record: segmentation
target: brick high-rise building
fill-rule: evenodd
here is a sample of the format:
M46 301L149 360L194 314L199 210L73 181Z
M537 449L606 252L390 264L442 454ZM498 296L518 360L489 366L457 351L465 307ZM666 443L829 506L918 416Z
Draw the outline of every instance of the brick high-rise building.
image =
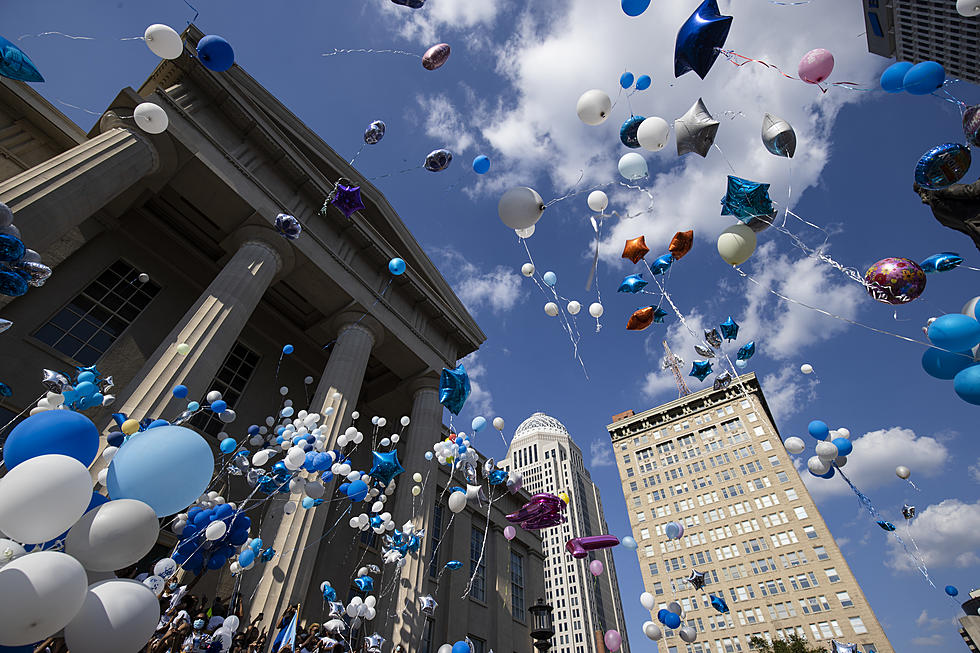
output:
M656 622L656 611L675 600L683 606L686 624L698 629L698 641L687 645L669 628L659 643L660 653L722 653L747 652L750 637L787 637L794 633L823 646L834 640L858 643L860 652L887 653L894 651L783 446L755 374L738 377L728 388L702 390L640 413L624 412L608 428L613 443L645 587L658 601L650 618ZM685 580L693 569L705 573L704 591L697 591ZM664 527L674 520L685 527L681 539L667 539ZM731 611L722 615L709 604L709 593L723 597Z

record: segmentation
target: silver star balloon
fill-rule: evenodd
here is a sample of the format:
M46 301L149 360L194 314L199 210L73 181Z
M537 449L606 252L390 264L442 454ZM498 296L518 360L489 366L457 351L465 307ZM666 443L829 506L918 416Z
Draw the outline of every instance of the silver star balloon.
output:
M717 329L713 329L709 330L704 330L704 337L706 342L713 347L717 348L721 347L722 342L721 337Z
M105 395L114 385L113 377L110 375L105 377L99 381L100 392Z
M12 326L13 322L9 320L0 318L0 333L4 332Z
M363 646L365 653L381 653L381 648L386 640L376 632L374 634L365 637L363 641Z
M419 597L420 607L422 613L432 616L438 604L430 594Z
M69 383L69 379L65 374L48 369L42 369L42 384L48 391L61 394Z
M338 601L328 601L329 609L329 617L334 618L342 618L346 614L345 607L343 603Z

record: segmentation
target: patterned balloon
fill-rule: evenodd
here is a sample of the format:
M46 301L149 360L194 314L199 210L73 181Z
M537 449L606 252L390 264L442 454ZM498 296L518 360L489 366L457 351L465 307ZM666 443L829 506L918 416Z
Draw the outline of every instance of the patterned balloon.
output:
M896 305L910 302L918 297L925 289L927 278L925 273L918 264L911 260L904 258L886 258L877 262L869 268L865 275L865 280L869 294L879 302Z
M966 108L963 114L963 125L964 133L969 144L976 146L980 146L980 105L974 105Z
M642 116L636 116L634 115L626 120L621 127L620 132L620 139L624 146L631 148L639 148L640 144L638 140L637 134L640 124L646 119Z
M972 158L969 148L963 145L955 143L947 143L932 148L921 157L915 168L915 182L924 188L933 190L944 188L960 180L970 167Z

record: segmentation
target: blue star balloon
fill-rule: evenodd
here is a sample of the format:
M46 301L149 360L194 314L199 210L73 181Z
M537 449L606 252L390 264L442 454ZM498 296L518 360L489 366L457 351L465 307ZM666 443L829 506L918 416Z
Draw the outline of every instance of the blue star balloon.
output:
M381 481L384 485L388 485L394 477L404 472L404 469L398 460L396 451L383 452L372 451L373 459L373 465L369 473L372 478Z
M697 378L699 381L703 381L712 371L711 362L703 359L702 361L694 361L692 365L692 369L689 376Z
M738 334L739 326L730 315L725 322L720 324L719 327L722 335L726 340L731 341L736 339Z
M618 292L623 292L633 294L640 292L648 283L643 279L641 274L632 274L625 277L618 288Z
M705 0L679 29L675 45L675 77L679 77L693 69L703 80L719 55L718 49L723 47L731 27L732 17L721 14L716 0Z
M0 37L0 75L12 79L27 82L44 82L43 78L33 63L23 51L5 38Z
M955 253L951 252L945 252L938 254L932 255L920 263L919 266L924 272L928 273L943 272L951 270L959 266L963 261L962 257Z
M366 208L361 198L359 186L346 186L338 183L333 199L330 203L335 206L348 218L354 213L365 208Z
M663 323L665 318L668 313L664 310L658 307L656 307L654 311L653 318L653 323Z
M366 592L373 591L374 585L373 578L369 576L362 576L355 579L354 582L357 587L359 591Z
M771 184L750 181L730 175L729 174L727 192L725 197L721 199L722 208L721 215L733 215L746 224L756 218L763 218L767 223L771 223L771 218L775 213L768 190Z
M276 554L275 548L269 547L263 550L260 557L260 561L264 563L271 561Z
M325 585L323 591L323 598L327 601L335 601L337 596L336 591L331 585Z
M723 614L729 612L727 604L721 596L713 595L709 595L711 604L718 612Z
M665 273L670 267L674 259L672 255L668 253L657 258L651 266L651 269L654 274L658 274Z
M620 138L622 143L629 148L639 148L640 146L637 135L638 128L645 118L642 116L632 116L624 122L620 130Z
M738 351L736 355L737 360L745 361L749 359L754 355L756 348L754 341L750 341L741 347Z
M471 391L470 381L463 365L459 364L454 370L444 368L441 373L439 390L440 402L455 415L459 414Z
M508 472L499 469L491 472L488 478L490 485L498 485L502 484L506 482L508 476Z
M384 521L380 515L372 515L369 520L370 527L376 529L384 525Z

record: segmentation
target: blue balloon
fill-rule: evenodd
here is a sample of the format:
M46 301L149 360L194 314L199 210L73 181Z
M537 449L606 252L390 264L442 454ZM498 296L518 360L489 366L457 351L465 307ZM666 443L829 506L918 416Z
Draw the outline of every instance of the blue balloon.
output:
M210 70L217 72L223 72L231 68L234 63L234 53L231 45L222 37L215 35L206 35L198 42L197 49L198 57L203 65Z
M963 262L963 258L959 255L953 252L942 252L944 253L935 254L927 258L919 263L919 267L928 274L930 273L945 272L956 268Z
M210 409L215 413L221 414L227 410L227 403L223 400L216 400L210 405Z
M471 423L471 427L474 432L478 432L484 429L487 425L487 420L482 416L478 416L473 419Z
M958 589L954 586L948 584L945 588L945 593L950 596L954 597L958 595Z
M29 57L19 48L5 38L0 37L0 75L19 81L30 82L44 82L43 78Z
M621 292L633 294L640 292L648 283L643 279L641 274L632 274L625 277L618 288L617 292Z
M681 619L679 615L669 611L664 617L663 623L669 628L674 629L679 627L681 623Z
M470 645L465 641L458 641L452 645L452 653L472 653Z
M928 328L928 336L931 342L940 348L952 351L964 351L972 348L980 343L980 322L973 318L959 313L942 315L934 321Z
M246 567L252 563L255 559L255 552L252 548L247 548L239 554L238 560L239 566Z
M72 410L48 410L33 415L16 425L9 434L3 447L3 460L8 470L31 458L49 454L60 454L74 458L86 466L90 465L98 454L99 442L99 431L92 421L83 415Z
M642 75L637 78L635 86L636 90L641 91L648 89L652 83L652 78L648 75Z
M557 275L552 271L546 271L542 277L543 282L550 287L556 286L557 281Z
M187 406L187 410L192 411L196 411L200 409L200 406L199 402L194 401L190 402L189 402Z
M946 72L942 65L933 61L925 61L912 66L906 73L903 79L903 89L913 95L926 95L942 87L946 78Z
M634 81L634 75L630 72L624 72L620 78L620 84L623 89L629 89L633 85Z
M818 420L812 420L808 426L808 433L817 440L827 440L829 435L829 427L825 422Z
M84 381L75 385L75 390L79 396L86 397L93 395L97 390L97 388L95 384L89 381Z
M368 495L368 485L363 481L359 479L358 480L351 482L347 489L346 493L349 499L354 502L362 501Z
M316 505L314 499L306 495L301 502L301 506L305 509L309 509Z
M622 0L621 5L622 9L626 15L633 17L640 16L649 6L652 0Z
M694 70L703 80L719 55L719 51L724 45L732 24L732 16L722 16L716 0L705 0L687 20L678 32L675 45L675 78Z
M159 518L176 513L193 503L207 488L214 471L214 458L208 443L194 431L180 426L170 425L141 432L128 439L119 449L108 467L107 486L110 497L114 499L124 498L137 499L151 506Z
M16 273L5 270L0 270L0 293L7 296L16 297L24 295L27 291L29 287L26 280Z
M76 389L77 387L77 383L86 382L94 382L96 379L96 375L91 371L86 370L78 374L76 378Z
M225 519L231 517L235 514L235 509L227 503L222 503L224 504L220 504L213 509L213 513L217 519ZM242 519L246 518L243 514Z
M828 479L832 478L835 474L835 466L831 465L827 472L825 474L817 475L819 478Z
M237 447L237 443L234 438L229 437L222 440L219 446L221 452L228 454L233 452Z
M208 558L207 567L208 569L215 570L219 569L224 566L225 562L227 561L227 557L219 553L213 553L209 559Z
M974 405L980 405L980 365L974 365L963 370L954 376L954 391L963 400Z
M924 188L932 190L945 188L961 180L972 164L972 157L970 149L964 145L957 143L945 143L932 148L924 154L916 164L914 175L915 182Z
M171 424L167 420L161 419L157 419L149 423L146 427L146 429L158 428L164 426Z
M286 355L292 354L294 351L294 346L290 344L285 344L282 349L282 353Z
M472 165L474 172L481 175L486 173L490 170L491 162L489 158L485 155L479 155L474 158Z
M256 538L251 541L249 547L255 551L257 551L262 548L263 542L261 538Z
M935 348L929 348L922 355L921 364L926 373L935 378L945 380L951 380L960 372L974 364L973 353L969 350L956 353L952 353Z
M885 92L892 93L900 93L904 88L904 77L913 66L911 62L898 62L888 67L882 74L880 80L880 86Z
M847 456L853 451L853 445L850 440L842 437L833 438L832 442L837 448L839 456Z
M646 117L634 115L627 119L620 128L620 138L622 143L629 148L639 148L640 144L638 140L637 133L640 125Z
M388 268L390 273L395 276L398 276L404 273L406 269L406 264L404 260L397 257L393 258L389 261Z
M188 388L184 385L177 385L172 389L172 393L175 398L186 398L188 394Z
M637 543L633 537L629 536L626 536L621 539L620 543L627 549L635 551L638 547Z
M34 653L36 646L41 642L36 642L38 643L28 645L20 646L4 646L0 645L0 653Z

